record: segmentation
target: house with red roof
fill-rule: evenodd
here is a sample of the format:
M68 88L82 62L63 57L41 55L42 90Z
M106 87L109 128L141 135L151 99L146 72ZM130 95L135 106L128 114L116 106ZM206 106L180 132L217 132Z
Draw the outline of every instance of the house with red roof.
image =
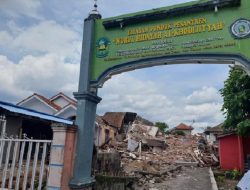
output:
M49 98L45 97L39 94L35 93L16 104L19 106L30 109L56 116L67 119L69 119L73 120L76 116L77 102L73 99L61 92Z
M68 122L72 126L76 113L76 108L77 102L73 99L62 93L59 93L52 97L48 98L44 96L37 93L35 93L21 101L16 105L6 102L0 102L0 115L6 119L6 126L4 127L0 123L0 135L7 135L8 137L12 135L21 137L25 133L29 138L42 139L52 139L52 133L51 124L54 122L59 122L63 123Z
M176 127L171 130L172 133L177 133L175 132L181 131L186 135L191 135L192 134L192 130L195 129L191 126L189 126L183 123L180 123L180 124L176 126Z
M26 108L7 102L0 101L0 138L4 138L12 136L22 138L24 134L29 138L48 140L52 140L53 132L51 126L54 123L61 123L67 125L73 125L73 121L55 116L55 115L42 112L32 109ZM42 107L43 109L47 109L48 112L51 113L57 110L57 106L53 107L52 104L47 107ZM41 99L40 101L45 101L45 99Z
M16 105L29 109L56 116L57 117L71 120L75 120L76 116L77 105L77 101L61 92L49 98L48 98L42 95L35 93L21 101ZM110 121L108 122L103 118L97 115L96 117L95 132L95 145L97 146L101 146L110 140L115 138L115 136L119 127L118 125L114 125L114 122L117 122L117 119L108 117L106 119L112 119L115 121L113 122ZM123 122L124 117L125 115L124 114L122 121Z

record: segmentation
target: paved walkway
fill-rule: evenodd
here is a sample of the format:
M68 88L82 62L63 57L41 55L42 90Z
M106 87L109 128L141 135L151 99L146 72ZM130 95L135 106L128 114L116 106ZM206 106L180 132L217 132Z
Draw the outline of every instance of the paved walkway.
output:
M175 178L168 180L160 184L154 184L154 186L150 189L153 190L212 190L212 188L211 181L209 173L209 168L183 168L184 171L180 174Z

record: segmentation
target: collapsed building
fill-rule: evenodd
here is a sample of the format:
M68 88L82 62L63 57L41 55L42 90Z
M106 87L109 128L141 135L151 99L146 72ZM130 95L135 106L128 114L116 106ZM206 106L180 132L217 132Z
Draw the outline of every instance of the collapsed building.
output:
M129 121L127 126L118 129L116 137L109 141L101 147L99 147L96 159L94 162L94 173L97 177L105 177L105 182L107 177L115 178L119 177L119 181L123 179L125 184L129 185L132 179L137 182L133 183L138 187L136 189L140 189L139 187L143 187L145 190L155 183L160 183L167 179L175 177L181 170L183 166L200 167L218 165L218 160L216 154L206 141L203 135L180 135L166 134L157 127L154 126L152 122L145 120L139 116L136 116L133 121ZM120 118L125 118L124 114L118 114L115 116L111 116L108 114L110 118L116 119L111 122L116 121L120 121L116 123L122 123ZM122 117L118 117L117 115L122 115Z

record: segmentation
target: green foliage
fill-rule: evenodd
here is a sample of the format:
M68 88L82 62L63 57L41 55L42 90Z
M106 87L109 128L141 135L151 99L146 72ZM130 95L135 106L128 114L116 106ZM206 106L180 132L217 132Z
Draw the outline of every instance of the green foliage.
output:
M235 180L238 179L242 176L242 174L239 170L235 169L231 171L232 180L233 179Z
M241 122L237 125L237 133L242 136L248 136L250 132L250 120L248 119L245 120Z
M216 179L217 182L224 183L225 179L225 177L223 176L217 176Z
M166 136L167 135L171 134L171 131L167 130L168 131L165 131Z
M225 177L229 179L237 180L238 179L242 176L242 173L237 169L233 169L235 170L228 171L225 173Z
M238 133L242 135L247 135L250 128L250 123L248 119L250 119L250 77L243 71L232 67L229 73L229 77L224 83L224 88L220 90L222 96L224 101L222 109L223 110L226 117L225 121L224 126L226 130L237 130Z
M155 125L157 127L163 132L164 132L170 127L164 122L156 122Z
M185 136L185 133L182 131L175 131L174 134L176 135Z

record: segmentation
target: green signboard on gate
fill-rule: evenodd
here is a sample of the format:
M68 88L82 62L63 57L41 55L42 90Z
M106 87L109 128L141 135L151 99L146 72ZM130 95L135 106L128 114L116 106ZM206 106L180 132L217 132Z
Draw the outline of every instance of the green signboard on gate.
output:
M93 50L91 68L91 84L96 86L103 80L113 74L132 69L160 64L165 64L172 63L181 59L186 60L194 58L198 60L213 58L219 59L236 58L242 60L249 64L250 56L250 0L202 0L184 4L131 14L105 19L100 19L95 21L95 33L93 43Z

